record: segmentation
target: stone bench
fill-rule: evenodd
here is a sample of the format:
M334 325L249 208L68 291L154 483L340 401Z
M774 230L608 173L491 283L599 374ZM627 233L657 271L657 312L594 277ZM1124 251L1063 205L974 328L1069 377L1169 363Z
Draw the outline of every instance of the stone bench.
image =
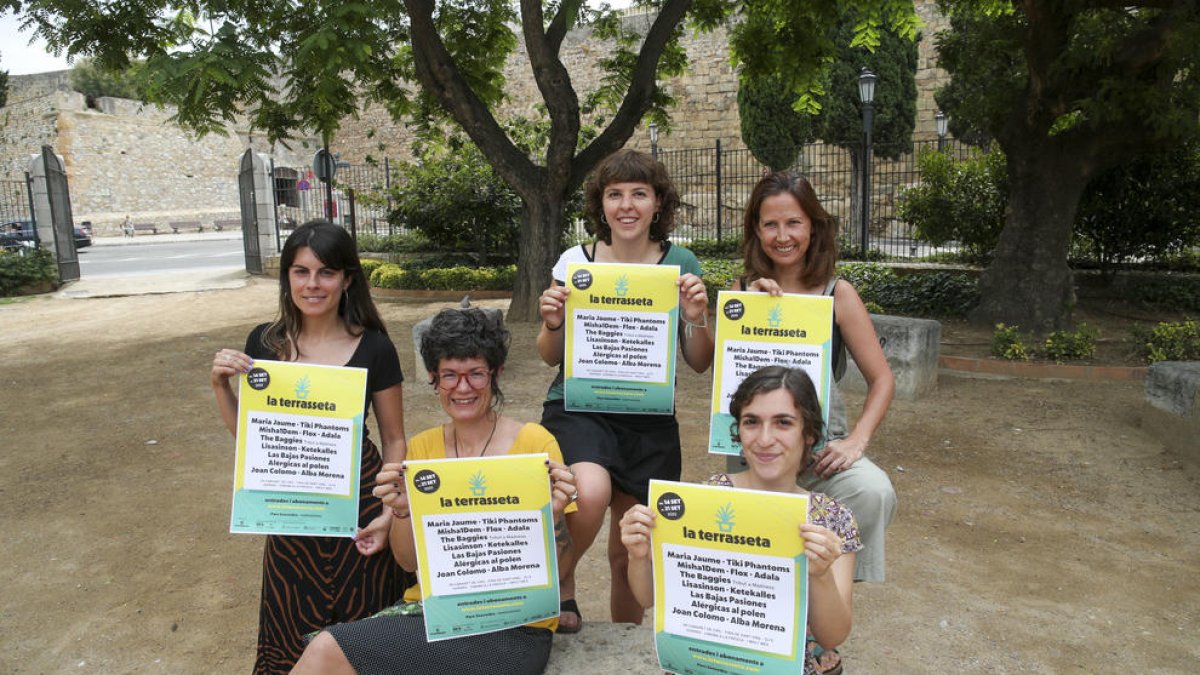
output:
M183 231L188 231L203 232L203 225L198 221L178 221L169 223L173 233L177 234Z
M1167 361L1153 364L1148 368L1144 388L1146 401L1151 405L1144 411L1142 427L1169 447L1174 448L1194 460L1200 460L1200 446L1195 442L1200 436L1200 362Z
M131 225L135 233L143 233L158 234L159 230L158 225L151 223L135 223Z
M870 314L871 318L896 382L896 399L916 399L936 389L941 330L940 323L933 320L887 315ZM866 392L865 380L852 358L848 358L846 371L839 385L847 391Z
M222 219L213 221L213 228L217 231L222 231L226 229L236 230L241 228L242 224L241 219Z

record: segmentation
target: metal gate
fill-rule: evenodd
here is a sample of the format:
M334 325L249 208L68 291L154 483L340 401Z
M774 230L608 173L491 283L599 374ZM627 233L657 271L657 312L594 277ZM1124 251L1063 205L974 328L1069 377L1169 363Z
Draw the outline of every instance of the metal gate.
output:
M239 191L243 238L245 265L246 271L255 274L262 274L263 270L258 231L258 207L256 197L253 149L248 149L241 158L239 173Z
M80 276L80 267L74 237L74 227L66 172L50 145L42 145L43 164L45 171L48 199L60 281L64 282L78 280Z

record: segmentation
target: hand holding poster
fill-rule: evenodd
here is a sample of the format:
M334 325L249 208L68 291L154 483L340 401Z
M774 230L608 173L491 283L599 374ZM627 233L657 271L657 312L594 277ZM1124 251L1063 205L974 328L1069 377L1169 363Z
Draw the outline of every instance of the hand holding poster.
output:
M240 378L234 487L230 531L236 533L308 535L352 537L357 532L362 430L367 373L365 369L258 360L252 370Z
M654 578L656 647L662 669L681 674L801 673L805 652L808 589L807 564L799 528L807 519L809 495L777 493L651 480L649 501L658 516L652 537Z
M824 422L828 422L832 358L833 297L793 294L774 296L765 293L722 291L718 294L714 377L711 413L709 452L714 454L737 455L741 449L731 440L730 427L734 420L729 413L729 402L740 383L755 370L772 364L804 369L814 384L820 401Z
M567 268L570 293L567 299L564 362L564 405L567 410L580 411L666 414L673 412L678 311L678 288L679 266L596 263L570 263Z
M405 479L411 513L427 638L431 641L498 631L559 615L558 569L553 533L553 518L545 453L463 459L444 459L406 462Z

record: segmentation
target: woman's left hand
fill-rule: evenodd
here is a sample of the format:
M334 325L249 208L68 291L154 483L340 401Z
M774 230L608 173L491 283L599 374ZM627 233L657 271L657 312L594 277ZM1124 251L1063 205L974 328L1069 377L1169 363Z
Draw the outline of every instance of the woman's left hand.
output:
M356 547L360 554L367 556L373 555L383 550L386 546L392 517L390 513L385 512L371 521L366 527L358 529L354 538Z
M827 478L837 473L847 470L864 455L866 447L865 442L847 438L828 442L826 449L818 455L812 469L814 473L823 478Z
M567 506L578 499L578 491L575 481L575 476L569 467L549 459L547 463L551 486L552 508L556 520L562 514Z
M804 551L808 561L808 576L813 577L820 577L826 574L831 568L833 564L842 554L843 543L840 537L827 527L809 523L805 523L800 526L800 535L804 541Z
M706 286L701 278L693 273L682 274L678 279L680 309L685 320L693 324L706 324L706 315L708 311L708 299Z

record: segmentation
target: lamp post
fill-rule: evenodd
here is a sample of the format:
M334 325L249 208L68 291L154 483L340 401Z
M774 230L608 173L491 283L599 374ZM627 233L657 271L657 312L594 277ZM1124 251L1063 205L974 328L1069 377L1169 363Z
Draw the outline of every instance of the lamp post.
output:
M868 68L863 67L858 78L859 95L862 105L863 126L864 132L862 191L861 226L860 235L861 251L865 259L868 250L870 202L871 193L873 104L876 76Z
M658 141L658 128L656 123L652 122L649 126L650 141L652 158L657 159L658 153L658 149L657 145Z
M938 151L943 152L945 145L945 141L948 129L948 116L942 111L938 110L935 115L936 132L938 139Z

